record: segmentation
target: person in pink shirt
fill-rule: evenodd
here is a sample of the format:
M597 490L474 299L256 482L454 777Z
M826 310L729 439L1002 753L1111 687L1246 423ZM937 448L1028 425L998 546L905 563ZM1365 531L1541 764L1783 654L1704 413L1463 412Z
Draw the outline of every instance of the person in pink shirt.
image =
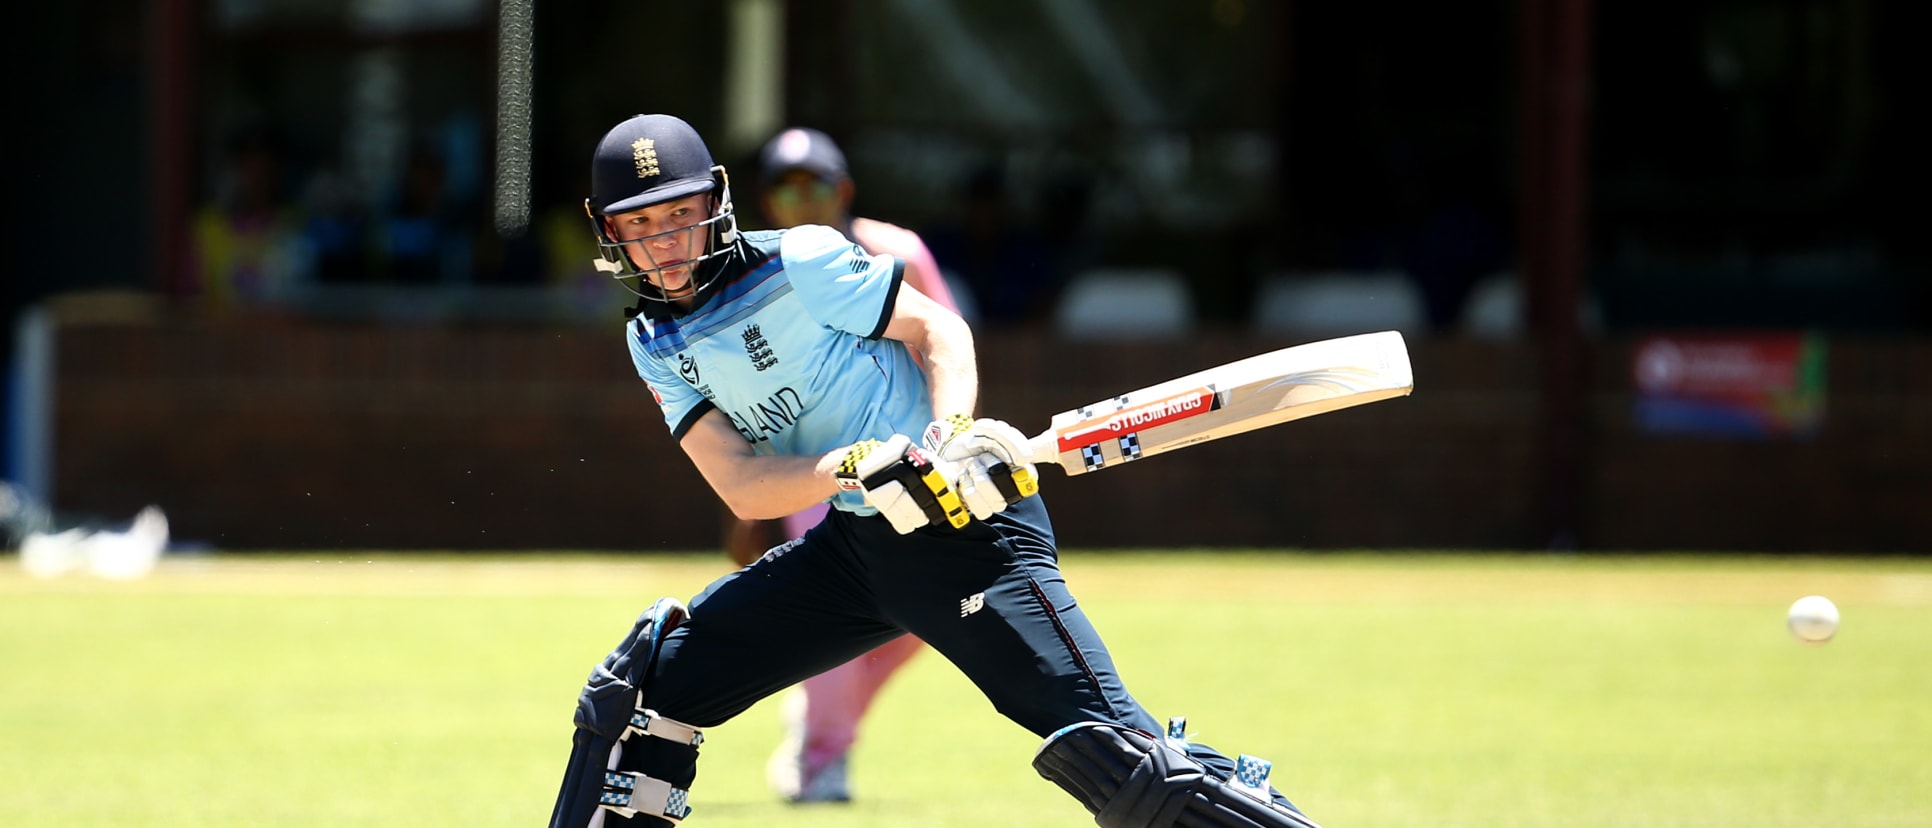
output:
M850 210L856 190L843 153L829 137L818 130L794 127L779 132L760 152L762 210L774 229L813 224L834 227L871 254L889 254L906 262L905 281L927 296L957 313L957 303L925 243L915 232L887 222L851 215ZM802 682L783 702L787 735L768 764L768 779L776 793L793 803L850 801L846 761L863 716L886 681L924 645L916 638L907 634L841 666ZM747 521L728 517L726 552L739 565L749 564L779 542L798 537L825 517L825 503L778 521Z

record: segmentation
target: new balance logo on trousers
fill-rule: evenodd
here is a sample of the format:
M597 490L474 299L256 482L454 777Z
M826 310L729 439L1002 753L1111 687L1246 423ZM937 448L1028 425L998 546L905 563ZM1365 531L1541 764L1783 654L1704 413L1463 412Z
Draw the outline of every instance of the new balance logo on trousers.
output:
M976 593L960 601L960 617L966 617L983 609L985 602L985 597L983 592L981 593Z

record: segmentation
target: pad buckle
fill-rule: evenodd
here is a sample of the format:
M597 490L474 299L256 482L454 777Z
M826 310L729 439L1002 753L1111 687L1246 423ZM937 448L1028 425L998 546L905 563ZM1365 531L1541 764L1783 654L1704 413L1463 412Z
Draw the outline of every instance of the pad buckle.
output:
M1272 767L1272 762L1246 754L1240 754L1236 759L1234 773L1228 781L1228 787L1249 795L1265 803L1273 801L1268 780Z

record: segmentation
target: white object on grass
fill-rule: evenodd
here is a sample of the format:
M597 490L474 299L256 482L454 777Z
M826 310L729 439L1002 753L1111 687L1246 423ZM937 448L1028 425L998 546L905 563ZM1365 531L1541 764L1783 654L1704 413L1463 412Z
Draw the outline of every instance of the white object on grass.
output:
M152 571L169 542L168 521L159 506L148 506L140 512L125 531L73 528L57 533L33 531L22 537L19 551L23 568L33 577L51 578L82 570L101 578L113 580L130 580L144 577Z
M84 543L89 533L85 530L76 528L54 534L36 531L27 533L21 540L19 551L22 566L29 575L38 578L54 578L86 566Z
M151 505L140 511L126 531L98 531L84 541L87 562L91 572L100 577L113 580L131 580L143 577L152 571L168 543L169 531L167 519L159 507Z

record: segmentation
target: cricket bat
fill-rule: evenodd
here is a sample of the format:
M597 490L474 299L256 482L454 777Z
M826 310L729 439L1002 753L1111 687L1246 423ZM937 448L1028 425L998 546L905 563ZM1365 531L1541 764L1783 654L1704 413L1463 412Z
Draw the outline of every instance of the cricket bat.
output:
M1404 340L1398 331L1385 331L1302 344L1221 365L1055 415L1048 430L1030 439L1030 463L1056 463L1069 475L1077 475L1276 424L1410 394L1414 381Z

